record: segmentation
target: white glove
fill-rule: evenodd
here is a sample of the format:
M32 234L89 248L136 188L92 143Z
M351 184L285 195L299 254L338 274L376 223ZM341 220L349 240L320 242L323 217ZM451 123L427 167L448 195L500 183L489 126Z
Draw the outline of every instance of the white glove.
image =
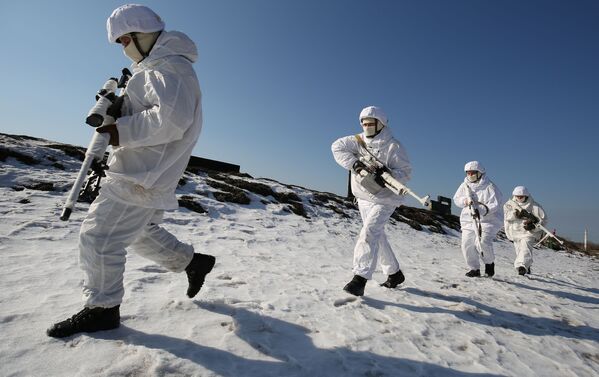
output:
M473 202L474 201L470 198L466 198L465 200L464 198L464 206L466 207L470 206Z

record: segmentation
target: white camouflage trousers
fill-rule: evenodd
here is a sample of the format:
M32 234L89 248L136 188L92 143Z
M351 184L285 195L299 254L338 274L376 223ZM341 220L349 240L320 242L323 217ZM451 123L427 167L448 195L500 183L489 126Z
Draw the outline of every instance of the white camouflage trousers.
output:
M112 307L120 304L124 293L123 280L126 258L126 248L174 272L182 272L192 259L194 251L192 246L178 241L176 237L158 225L162 220L163 210L140 207L117 202L100 194L90 207L88 214L81 227L79 236L80 266L84 272L83 295L85 307Z
M376 268L378 260L384 274L389 275L396 273L400 268L399 264L387 239L384 228L388 220L396 208L393 206L377 204L364 200L358 199L358 205L363 223L363 226L354 249L353 264L353 273L369 280L372 279L372 275Z
M536 241L531 238L523 238L521 239L515 239L513 242L516 254L516 258L514 262L514 266L517 270L518 267L524 267L529 270L533 262L533 246Z
M478 250L476 243L476 234L474 230L463 227L462 232L461 249L466 263L471 270L480 270L480 258L482 259L484 264L489 264L494 263L495 255L494 257L493 242L496 232L490 233L483 229L482 233L481 242L482 250Z

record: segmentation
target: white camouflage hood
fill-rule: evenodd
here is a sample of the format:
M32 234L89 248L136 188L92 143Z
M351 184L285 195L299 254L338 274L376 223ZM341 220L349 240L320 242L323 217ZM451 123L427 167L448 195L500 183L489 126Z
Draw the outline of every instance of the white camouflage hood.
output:
M139 63L139 66L146 67L151 67L158 63L157 61L166 57L173 56L181 56L193 63L198 60L198 51L194 42L184 33L176 31L163 31L157 40L148 57ZM133 64L134 68L137 64Z

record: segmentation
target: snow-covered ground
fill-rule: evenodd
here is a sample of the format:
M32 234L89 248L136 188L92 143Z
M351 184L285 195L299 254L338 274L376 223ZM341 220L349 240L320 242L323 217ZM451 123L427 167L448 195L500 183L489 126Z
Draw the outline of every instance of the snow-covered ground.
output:
M512 267L514 252L510 242L495 242L497 275L493 278L466 278L457 232L448 230L448 235L417 231L398 221L387 226L387 234L406 275L406 282L393 291L377 285L386 278L379 272L367 286L364 298L348 297L341 289L351 277L352 248L361 224L356 211L347 209L348 219L325 207L310 204L312 192L297 187L293 190L302 200L309 218L290 213L284 204L247 192L252 204L242 205L216 201L205 176L188 175L180 193L194 197L209 213L201 214L184 209L166 214L164 226L199 251L217 256L217 263L201 292L192 301L185 296L186 280L184 274L173 274L133 253L128 256L121 327L116 330L80 335L60 340L47 337L45 331L52 323L70 316L81 308L80 293L82 275L78 266L77 233L87 205L81 204L68 223L58 219L66 192L80 163L59 150L43 148L44 141L1 139L0 146L37 158L30 166L10 157L0 162L0 376L489 376L597 376L599 372L599 261L574 253L537 250L531 276L519 277ZM22 188L41 182L52 183L53 192ZM266 180L256 180L282 193L291 188Z

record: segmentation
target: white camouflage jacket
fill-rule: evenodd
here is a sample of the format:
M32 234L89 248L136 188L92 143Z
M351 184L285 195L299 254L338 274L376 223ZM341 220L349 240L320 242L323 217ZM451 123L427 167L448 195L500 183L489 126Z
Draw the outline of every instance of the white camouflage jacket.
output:
M470 198L474 201L484 204L488 208L488 212L485 216L486 209L482 206L478 206L481 217L481 226L484 231L494 234L501 228L502 222L502 194L499 189L485 174L477 183L471 183L465 178L463 183L459 187L454 195L453 200L455 205L462 209L460 216L461 229L467 229L474 230L474 223L469 209L465 204L465 199Z
M174 209L178 207L175 191L179 180L186 167L202 127L202 117L201 94L199 83L192 65L198 58L196 46L185 34L174 31L168 32L164 31L157 40L149 56L141 62L133 65L133 74L126 87L122 116L116 121L120 145L114 148L108 163L107 180L102 188L102 192L115 200L148 208L167 209Z
M373 138L366 138L363 133L359 135L365 143L369 151L390 170L393 177L405 185L411 177L411 165L405 149L400 142L393 138L392 134L387 126L382 129L380 133ZM364 151L360 152L360 146L354 135L340 138L333 143L331 148L334 158L339 165L346 169L351 171L353 164L358 160L360 153L368 153ZM403 201L403 197L395 194L390 190L386 188L375 194L370 193L365 189L356 181L354 172L352 170L351 175L351 188L353 193L357 198L366 200L374 203L381 204L398 206Z
M516 209L522 208L536 216L540 221L541 225L545 225L548 219L542 207L532 199L532 196L528 196L528 200L524 203L516 203L513 198L507 201L503 206L504 212L504 224L506 235L511 241L527 238L534 239L538 239L543 230L536 228L531 231L524 230L524 225L525 219L516 218Z

